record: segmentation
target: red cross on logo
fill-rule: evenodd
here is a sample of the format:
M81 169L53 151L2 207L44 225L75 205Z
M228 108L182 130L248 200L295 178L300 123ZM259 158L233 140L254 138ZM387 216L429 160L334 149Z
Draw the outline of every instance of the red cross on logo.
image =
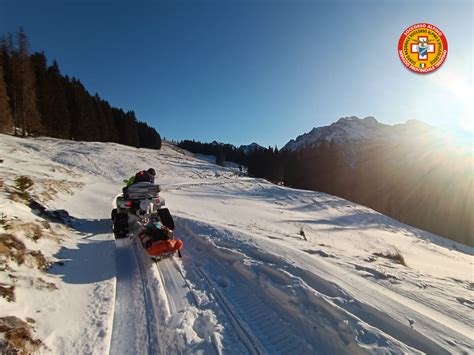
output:
M428 37L426 36L418 36L418 39L417 44L411 44L411 48L410 49L411 53L418 53L418 60L428 60L428 54L430 53L434 53L435 51L435 43L430 42L429 44L428 41Z

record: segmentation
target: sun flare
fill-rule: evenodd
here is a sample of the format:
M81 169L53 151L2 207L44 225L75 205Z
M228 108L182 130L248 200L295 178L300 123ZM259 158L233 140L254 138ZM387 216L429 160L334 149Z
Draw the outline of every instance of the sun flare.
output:
M458 121L458 126L471 133L474 133L474 92L472 79L466 76L463 76L456 72L447 70L441 71L430 77L433 84L446 90L447 98L453 104L462 105L462 113L461 117L454 118Z

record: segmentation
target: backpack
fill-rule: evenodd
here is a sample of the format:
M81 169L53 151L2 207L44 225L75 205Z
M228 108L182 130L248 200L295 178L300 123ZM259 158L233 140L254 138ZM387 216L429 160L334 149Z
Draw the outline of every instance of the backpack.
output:
M139 238L143 246L147 249L151 247L155 242L161 243L172 240L173 236L171 231L160 223L149 223L145 228L139 235Z
M135 175L133 183L144 182L148 182L152 183L154 182L154 178L147 172L149 171L140 171Z
M146 226L145 234L148 236L153 240L151 241L163 240L167 240L172 239L172 235L171 231L160 223L151 223Z

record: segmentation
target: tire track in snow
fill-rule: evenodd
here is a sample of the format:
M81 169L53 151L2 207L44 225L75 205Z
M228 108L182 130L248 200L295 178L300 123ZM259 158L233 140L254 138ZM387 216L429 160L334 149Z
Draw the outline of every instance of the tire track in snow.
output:
M199 242L194 245L196 252L202 252L195 256L207 264L206 268L198 266L194 268L198 276L208 284L208 288L218 302L218 304L225 313L248 351L253 354L263 354L267 353L278 354L295 353L299 354L314 353L314 350L304 337L299 336L297 329L280 316L279 312L283 311L271 299L258 289L258 285L253 284L250 278L245 275L245 270L236 270L234 262L240 263L240 258L232 253L224 255L214 250L209 250L204 247L200 246ZM186 234L196 241L202 239L188 228L184 228ZM213 255L206 255L207 251ZM212 270L212 277L210 272L207 270Z
M143 288L143 295L145 303L146 310L145 312L147 325L148 335L148 354L154 354L158 353L158 346L160 346L159 337L159 333L157 328L158 324L157 322L158 320L156 316L158 311L157 305L155 303L157 299L153 291L153 286L149 284L152 281L146 273L146 265L144 265L143 260L138 254L140 251L137 250L135 239L132 244L135 256L139 265L139 270L142 284Z
M147 281L144 276L143 271L143 266L136 254L136 250L135 243L127 239L116 240L116 273L117 271L115 306L110 350L110 354L154 354L158 352L158 335L156 329L153 325L154 322L153 315L155 308L149 294L147 287Z
M160 273L159 278L166 295L167 306L170 312L169 317L166 323L166 328L169 330L175 329L178 324L181 313L185 312L186 308L195 307L203 311L198 297L195 293L195 289L191 284L181 269L177 259L173 257L156 263L157 270ZM249 328L245 321L236 312L227 298L223 296L214 283L204 271L198 267L192 267L192 270L186 270L199 276L205 284L203 288L214 296L214 299L218 301L217 306L224 312L225 322L231 325L232 329L227 331L234 333L235 340L239 342L239 347L250 354L265 354L267 352L260 344L256 337L252 335L253 330ZM214 335L211 339L216 354L222 354L222 344ZM234 344L228 344L225 351L240 353L237 349ZM192 256L186 251L182 251L184 258ZM223 339L225 343L230 339Z
M203 272L201 268L196 268L197 273L207 282L210 287L210 290L216 297L220 302L219 304L226 314L232 325L239 337L239 338L248 350L250 354L264 354L265 352L262 348L258 341L252 334L250 330L232 308L232 307L218 289L212 282L207 275Z
M146 304L143 294L143 287L138 263L130 240L126 239L116 240L116 291L114 315L110 351L111 354L135 354L143 351L148 352L144 345L149 343L149 333L148 328L142 319L146 319Z
M217 285L206 272L201 268L197 268L198 272L206 281L211 287L211 291L219 301L219 305L224 309L232 323L240 338L251 354L286 354L290 353L301 354L309 354L313 352L306 342L304 338L298 337L291 325L284 321L278 314L277 310L271 306L271 300L261 298L258 292L246 285L247 281L233 274L234 282L238 283L238 290L227 290L226 282L217 280ZM224 274L231 273L233 271L221 265L219 271Z
M185 353L191 350L192 345L186 339L185 326L192 331L199 332L194 323L183 322L183 318L191 314L199 318L202 312L188 280L181 271L177 260L171 259L161 261L153 267L153 263L134 242L123 240L124 248L117 248L117 306L114 318L114 325L111 348L111 353ZM193 254L207 263L206 268L192 263L185 266L188 276L194 272L201 280L201 288L212 294L217 302L217 306L223 313L221 320L230 325L227 335L234 329L239 341L251 354L278 353L312 353L313 349L303 336L299 336L298 330L279 315L282 310L268 295L258 289L242 264L239 255L215 249L198 256L199 250ZM219 342L212 336L213 347L207 347L207 352L214 350L220 353ZM186 251L185 256L192 257Z
M354 300L342 290L331 282L285 262L277 256L234 242L220 230L216 230L211 226L189 220L193 229L180 222L180 227L184 230L186 238L185 243L193 247L199 253L199 264L206 265L206 270L212 270L212 275L235 309L244 310L242 314L250 328L255 317L260 324L259 315L261 309L254 301L260 299L264 302L264 306L281 313L290 324L297 325L299 330L306 334L301 337L302 343L307 340L315 350L324 353L348 352L352 353L363 352L367 349L384 349L397 352L416 352L420 350L430 353L447 353L444 349L432 340L408 327L392 319L382 312L367 304ZM270 327L269 335L255 328L254 334L269 352L274 353L280 350L271 347L267 349L265 340L273 337L270 345L279 338L274 336L272 328L276 324L269 319L261 328ZM220 282L218 274L231 279ZM297 353L307 351L307 346ZM212 240L219 241L218 246Z
M121 239L116 241L116 265L117 274L115 306L110 350L110 354L180 354L197 352L221 354L221 345L217 334L206 334L206 310L200 308L192 287L182 273L176 260L163 260L158 264L153 262L140 247L136 240Z
M221 354L221 345L215 333L208 337L206 346L202 344L200 351L194 347L197 344L188 344L187 336L183 326L194 332L200 337L207 338L200 328L204 310L201 306L193 288L184 275L175 257L174 257L157 262L153 262L158 273L156 276L159 282L162 293L161 299L166 303L162 307L166 309L165 316L161 320L160 328L160 333L162 337L161 352L165 354L172 353L187 353L202 352L208 354L212 353ZM192 323L186 323L187 316L196 317Z
M177 270L171 259L163 260L155 264L155 265L159 272L161 281L165 290L166 298L170 313L172 315L184 312L189 305L195 305L195 300L190 297L191 291L182 275Z

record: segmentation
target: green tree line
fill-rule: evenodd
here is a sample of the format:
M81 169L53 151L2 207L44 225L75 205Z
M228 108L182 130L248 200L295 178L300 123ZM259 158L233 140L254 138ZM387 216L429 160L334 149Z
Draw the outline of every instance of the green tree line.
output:
M177 145L182 148L189 151L197 154L212 155L216 157L216 163L223 166L225 161L229 161L241 164L244 162L245 155L243 151L238 149L234 146L230 144L212 143L203 143L198 141L192 140L182 140Z

